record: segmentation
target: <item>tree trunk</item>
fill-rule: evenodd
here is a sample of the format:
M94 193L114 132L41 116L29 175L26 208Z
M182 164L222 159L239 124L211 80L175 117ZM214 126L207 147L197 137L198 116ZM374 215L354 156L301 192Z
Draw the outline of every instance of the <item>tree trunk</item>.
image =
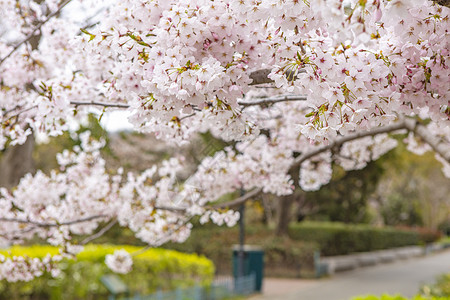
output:
M291 220L292 214L291 212L291 208L295 198L295 193L293 193L293 194L281 197L279 201L278 221L276 230L276 234L279 236L283 236L287 235L288 231L289 224Z
M22 177L27 173L35 171L34 161L32 155L34 147L35 141L34 136L31 134L23 145L16 145L12 147L7 148L3 155L2 159L0 163L0 186L5 188L10 189L17 185Z
M292 194L281 197L279 201L278 214L278 221L276 231L277 236L283 236L287 235L288 231L289 224L291 220L292 216L291 208L295 200L298 195L295 189ZM292 179L297 183L299 179L299 167L292 169L289 173Z

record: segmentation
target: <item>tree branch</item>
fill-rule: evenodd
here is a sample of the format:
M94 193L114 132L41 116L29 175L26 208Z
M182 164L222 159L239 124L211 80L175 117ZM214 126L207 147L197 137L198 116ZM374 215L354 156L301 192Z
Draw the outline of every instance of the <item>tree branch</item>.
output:
M258 98L254 101L237 101L238 104L245 107L250 106L258 105L271 104L280 102L297 101L306 101L308 96L300 95L279 95L281 96L266 97ZM117 103L100 102L94 101L71 101L70 104L76 106L99 106L106 107L125 108L129 108L129 104ZM182 119L192 116L194 114L190 114L181 118Z
M104 107L123 108L127 108L131 107L127 104L117 103L115 103L100 102L92 101L88 102L86 101L71 101L70 103L71 105L80 106L100 106Z
M377 134L388 133L397 130L403 129L407 129L405 121L401 121L394 124L386 126L373 128L372 130L365 131L353 133L338 139L331 143L313 150L305 153L301 155L295 159L293 165L292 163L291 169L299 166L305 161L321 153L332 149L341 145L345 143L365 137L379 135Z
M249 76L252 81L249 85L256 85L268 83L273 83L274 81L268 77L272 70L270 69L263 69L252 72ZM295 72L291 70L287 70L285 73L286 76L288 76L289 80L295 80L296 76L295 75L292 79L291 77L293 72ZM296 72L300 73L304 73L307 72L303 69L301 69Z
M237 103L240 105L245 107L250 106L259 105L272 104L280 102L299 101L305 101L307 100L307 96L301 95L281 95L279 96L268 97L258 98L253 101L238 101Z
M45 223L34 221L29 220L25 220L10 218L0 218L0 222L8 222L25 224L29 224L34 225L40 227L56 227L60 226L73 225L79 223L95 220L96 219L108 217L107 215L94 215L87 217L78 219L59 223Z
M100 237L110 229L117 223L117 219L114 219L99 231L96 233L88 237L81 242L81 245L84 245L90 242L95 239L99 238Z
M159 245L159 244L167 242L166 240L173 234L177 231L179 230L189 222L192 217L190 218L189 218L180 224L178 224L173 228L169 228L171 229L166 232L165 231L165 235L157 240L154 244L155 245ZM134 257L144 253L151 248L155 247L151 245L147 245L141 249L131 253L131 257L132 255Z
M273 81L272 79L268 78L269 73L270 75L271 69L262 69L252 72L249 76L251 80L252 78L252 83L251 81L250 85L255 85L267 83L272 83Z
M330 150L347 142L361 138L369 136L374 136L379 134L386 133L398 130L407 128L405 120L400 122L390 125L382 127L378 127L368 131L354 133L341 138L333 142L328 145L320 147L311 151L305 153L295 159L293 164L291 165L290 170L298 167L305 161L323 152ZM257 188L238 198L228 202L218 204L213 206L213 208L224 208L234 206L236 206L245 202L257 194L262 191L262 188Z
M162 210L169 211L173 212L182 213L186 211L186 208L177 207L167 206L155 206L154 209L157 210Z
M441 139L429 133L425 126L418 123L415 120L409 119L405 121L407 129L417 135L424 141L440 156L446 161L450 164L450 147Z
M252 197L256 195L263 190L261 189L263 188L256 188L240 197L231 201L223 203L220 203L212 206L212 208L218 209L223 208L231 207L232 206L236 206L245 202Z
M27 42L34 37L36 32L45 24L52 18L60 13L63 8L73 0L66 0L66 1L62 3L58 9L47 17L43 22L39 23L27 37L23 40L14 46L12 50L4 57L0 60L0 65L8 58L22 45Z

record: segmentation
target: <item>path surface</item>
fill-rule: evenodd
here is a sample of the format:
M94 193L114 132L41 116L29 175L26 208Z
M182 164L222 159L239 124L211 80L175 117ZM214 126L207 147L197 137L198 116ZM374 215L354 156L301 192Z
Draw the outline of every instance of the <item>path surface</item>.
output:
M253 296L248 300L348 300L357 295L374 294L379 295L385 293L394 294L398 293L407 296L412 296L417 293L420 286L424 284L433 282L436 276L441 274L450 272L450 250L424 257L398 261L394 263L380 265L337 274L330 278L321 280L269 279L265 280L262 295Z

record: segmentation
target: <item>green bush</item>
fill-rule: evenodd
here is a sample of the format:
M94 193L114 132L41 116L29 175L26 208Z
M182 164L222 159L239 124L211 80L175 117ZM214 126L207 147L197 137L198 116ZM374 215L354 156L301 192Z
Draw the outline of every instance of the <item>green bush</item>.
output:
M60 276L52 278L48 273L29 282L21 282L11 283L4 281L0 281L0 299L63 299L67 300L78 299L106 299L108 292L100 282L100 276L111 272L104 263L105 256L119 249L124 249L130 253L138 251L141 247L102 245L90 245L85 247L85 250L79 253L76 260L63 260L60 264L62 271ZM207 285L212 281L214 274L214 267L212 262L204 257L190 254L186 254L171 250L161 249L149 249L149 250L133 258L133 269L129 274L118 275L127 285L132 293L150 294L158 289L168 290L186 287L196 284ZM56 248L47 246L41 246L19 247L15 246L7 251L0 251L4 255L23 255L40 258L44 257L47 253L54 254L58 252Z
M308 222L292 223L289 228L289 235L292 239L306 241L315 242L320 246L322 254L327 256L348 254L354 252L361 252L385 249L427 243L437 240L438 236L432 235L427 231L426 234L421 231L406 229L399 229L388 227L378 228L367 225L349 225L341 223L332 222Z

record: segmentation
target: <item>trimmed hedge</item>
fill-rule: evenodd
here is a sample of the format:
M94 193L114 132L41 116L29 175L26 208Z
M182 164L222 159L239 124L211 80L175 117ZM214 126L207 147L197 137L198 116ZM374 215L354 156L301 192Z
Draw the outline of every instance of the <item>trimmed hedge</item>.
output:
M319 249L316 243L292 240L287 237L277 237L272 229L262 226L247 226L246 231L245 243L247 244L260 246L265 252L264 257L265 264L264 269L265 274L269 276L298 277L309 277L314 275L314 251ZM239 228L235 227L231 228L206 225L200 228L194 228L189 238L183 243L167 243L164 247L179 251L204 255L213 261L219 274L229 274L232 270L232 246L239 243Z
M402 296L398 295L394 296L387 295L379 296L367 295L369 296L361 296L353 298L352 300L449 300L449 298L447 297L442 297L426 296L418 295L412 298L406 298Z
M304 222L291 224L289 228L289 235L292 239L297 240L316 242L320 246L322 254L326 256L349 254L355 252L362 252L392 248L420 244L433 241L428 234L424 240L423 232L404 229L397 229L389 227L378 228L368 225L363 225L359 224L355 225L333 222L310 222L306 221Z
M67 300L78 299L107 299L108 292L99 280L101 276L108 273L112 273L104 263L105 256L119 249L124 249L131 253L140 249L142 247L102 245L87 245L85 250L79 253L76 260L63 260L60 264L63 273L59 276L53 279L48 273L29 282L21 282L11 283L4 281L0 281L0 299L63 299ZM196 284L206 285L210 284L214 276L214 266L212 262L204 257L191 254L186 254L171 250L159 249L149 249L149 250L133 258L133 269L130 273L122 275L117 274L127 285L132 293L150 294L158 289L171 290L177 287L187 287ZM8 251L13 255L24 255L41 258L48 253L57 255L58 251L55 247L41 246L19 247L15 246L7 251L0 251L4 255L8 255Z

